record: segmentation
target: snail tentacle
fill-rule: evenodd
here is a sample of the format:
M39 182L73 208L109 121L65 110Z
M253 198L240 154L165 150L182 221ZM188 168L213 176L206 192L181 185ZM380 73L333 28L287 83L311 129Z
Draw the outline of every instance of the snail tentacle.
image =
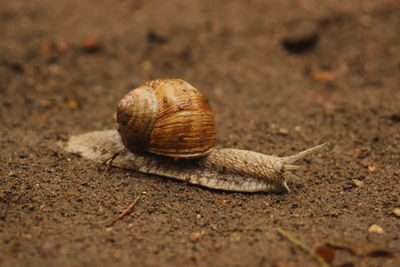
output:
M284 164L286 165L291 164L303 158L308 155L316 152L320 150L324 147L330 143L328 142L321 144L306 150L300 152L294 155L286 157L283 157L281 158Z

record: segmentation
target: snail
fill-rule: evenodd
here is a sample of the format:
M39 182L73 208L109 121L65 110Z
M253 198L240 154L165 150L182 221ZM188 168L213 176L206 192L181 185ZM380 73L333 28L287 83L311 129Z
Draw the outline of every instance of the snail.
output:
M283 157L272 156L252 151L220 147L217 142L214 118L209 106L207 99L188 83L179 79L164 79L149 82L130 92L119 102L117 112L118 130L95 131L70 137L62 146L67 151L98 162L113 158L112 165L145 173L158 175L185 181L189 183L220 190L243 192L279 192L290 191L287 182L301 179L291 172L302 167L292 164L296 161L323 148L327 143L316 146L291 156Z

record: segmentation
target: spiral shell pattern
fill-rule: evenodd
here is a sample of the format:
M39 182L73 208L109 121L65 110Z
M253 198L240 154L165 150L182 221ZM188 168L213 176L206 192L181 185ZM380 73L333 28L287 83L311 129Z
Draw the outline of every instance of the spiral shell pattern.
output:
M207 155L217 146L215 120L206 98L200 93L190 84L180 79L164 79L162 80L156 80L146 83L142 86L129 92L119 103L117 111L117 120L119 124L119 132L124 145L133 152L141 151L145 151L174 158L195 158Z

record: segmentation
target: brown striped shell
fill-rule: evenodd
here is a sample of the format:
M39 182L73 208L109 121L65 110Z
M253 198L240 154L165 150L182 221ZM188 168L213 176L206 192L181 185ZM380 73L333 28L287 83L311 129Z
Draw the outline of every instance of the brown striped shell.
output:
M197 158L210 154L213 148L217 146L215 121L213 114L210 109L207 99L190 84L180 79L164 79L158 80L150 81L128 93L119 103L117 111L117 120L119 124L119 131L122 140L127 149L133 152L144 151L175 158Z

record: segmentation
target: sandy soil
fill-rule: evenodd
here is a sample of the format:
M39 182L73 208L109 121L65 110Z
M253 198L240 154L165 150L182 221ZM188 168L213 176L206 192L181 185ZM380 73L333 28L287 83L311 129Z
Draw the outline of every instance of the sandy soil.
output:
M100 265L143 266L317 266L315 259L276 232L281 228L317 251L334 266L396 266L400 261L400 218L395 216L395 209L400 207L400 73L400 4L397 0L375 1L223 1L127 1L95 0L88 1L48 0L26 1L0 1L0 266L96 266ZM283 194L247 194L215 191L160 177L114 168L103 178L95 163L62 151L55 143L72 135L89 131L115 128L115 110L118 100L131 89L147 80L165 77L177 77L187 80L207 96L216 115L219 142L222 146L254 150L268 154L287 155L326 141L331 141L332 147L300 162L310 167L298 173L305 181L291 184L292 192ZM110 227L110 222L139 195L143 195L130 214Z

